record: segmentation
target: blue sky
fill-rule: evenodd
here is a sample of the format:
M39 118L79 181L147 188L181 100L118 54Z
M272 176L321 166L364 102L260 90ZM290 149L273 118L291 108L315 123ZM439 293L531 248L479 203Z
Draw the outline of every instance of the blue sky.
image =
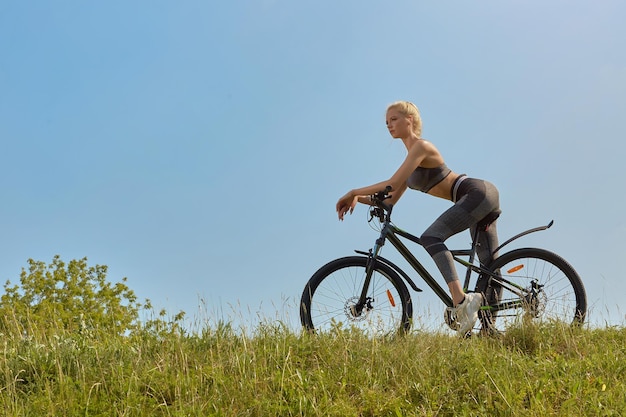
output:
M90 264L107 264L111 282L126 278L137 295L174 314L183 309L195 324L222 318L253 324L261 318L297 322L297 302L307 278L326 261L371 247L377 234L368 227L363 206L342 224L335 219L334 204L347 190L387 179L404 158L404 147L390 138L383 123L386 106L399 98L413 101L421 108L425 137L437 145L453 170L492 181L500 188L503 213L499 225L501 241L522 230L556 220L553 229L524 238L518 245L545 247L563 255L579 271L587 288L592 322L622 324L626 308L624 190L626 87L626 4L618 0L492 1L286 1L282 0L85 2L61 1L0 2L0 189L4 200L0 208L0 280L17 282L29 258L49 262L58 254L66 261L87 257ZM450 203L415 192L407 193L394 212L396 224L419 235ZM438 327L441 306L432 294L415 294L418 319ZM451 248L468 245L469 235L463 234L449 240Z

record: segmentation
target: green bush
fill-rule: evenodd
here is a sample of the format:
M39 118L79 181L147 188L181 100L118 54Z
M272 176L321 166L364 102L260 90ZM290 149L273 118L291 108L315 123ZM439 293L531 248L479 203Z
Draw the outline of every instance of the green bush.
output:
M102 265L88 266L86 258L71 261L67 264L62 261L59 256L55 256L49 266L40 261L28 260L28 269L22 269L19 284L13 285L8 280L4 286L5 293L0 298L0 332L16 332L26 335L32 334L34 329L52 334L61 330L72 332L99 331L116 334L122 334L134 328L137 324L139 309L142 307L133 291L126 284L126 277L120 282L111 285L106 279L107 267Z

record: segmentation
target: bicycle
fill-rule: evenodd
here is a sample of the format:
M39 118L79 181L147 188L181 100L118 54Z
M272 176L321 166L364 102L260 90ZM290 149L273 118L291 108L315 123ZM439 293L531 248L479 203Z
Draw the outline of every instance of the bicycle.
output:
M455 331L457 326L451 297L410 251L400 237L420 245L419 238L397 227L391 220L393 206L385 203L391 189L387 189L371 196L372 205L368 222L377 219L382 228L373 248L368 251L354 250L358 254L333 260L316 271L307 283L302 294L300 306L301 325L309 331L322 332L345 326L356 327L368 334L379 335L410 331L412 324L413 303L405 281L415 292L422 292L410 276L394 263L380 255L381 248L389 241L445 305L444 322ZM478 235L485 231L501 214L497 210L480 221L473 236L470 249L451 250L454 260L466 269L463 289L467 292L473 276L478 275L473 291L483 294L483 304L480 308L478 323L480 334L501 333L523 319L564 321L577 325L584 323L587 307L586 294L582 281L573 267L559 255L544 249L527 247L512 250L497 257L488 265L476 264ZM554 222L547 225L526 230L510 238L493 251L494 254L515 240L528 234L549 229Z

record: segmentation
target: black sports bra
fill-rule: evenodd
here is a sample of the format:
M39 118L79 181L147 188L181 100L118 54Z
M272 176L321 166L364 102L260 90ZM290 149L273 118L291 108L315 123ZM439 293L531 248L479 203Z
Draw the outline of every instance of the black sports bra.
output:
M409 188L418 190L426 193L435 186L445 179L451 172L445 163L444 163L437 167L431 168L417 167L415 171L411 174L407 180L407 185Z

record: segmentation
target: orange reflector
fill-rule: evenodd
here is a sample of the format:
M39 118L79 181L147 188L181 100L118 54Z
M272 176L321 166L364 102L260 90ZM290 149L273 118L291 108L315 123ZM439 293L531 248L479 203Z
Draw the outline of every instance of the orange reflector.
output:
M521 264L519 265L514 267L508 270L507 273L509 273L509 274L520 270L525 267L523 266L525 265Z
M396 306L394 298L391 293L390 290L387 289L386 292L391 305L394 307Z

